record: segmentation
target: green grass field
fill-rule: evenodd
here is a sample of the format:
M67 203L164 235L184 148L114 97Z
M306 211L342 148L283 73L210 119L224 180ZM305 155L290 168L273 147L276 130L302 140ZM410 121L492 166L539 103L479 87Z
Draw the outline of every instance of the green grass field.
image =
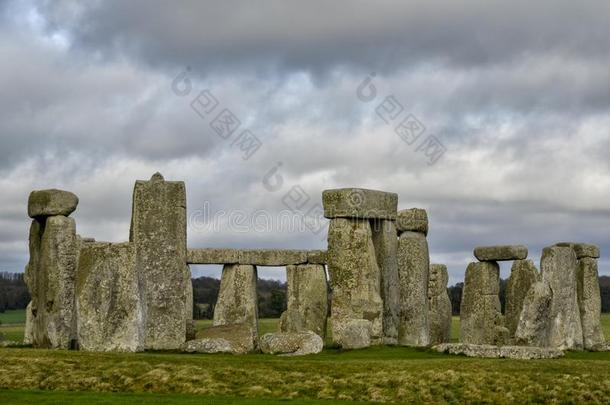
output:
M439 354L428 350L396 347L374 347L363 350L345 351L330 348L317 355L294 358L255 354L243 356L187 354L163 352L150 352L133 354L69 352L26 348L0 348L0 404L26 403L55 404L90 403L99 404L119 403L132 404L146 403L183 404L278 404L295 397L294 404L328 404L349 401L377 402L436 403L608 403L610 399L610 353L569 353L563 359L524 361L497 359L477 359ZM8 325L7 319L23 319L22 313L0 314L3 325L0 330L8 336L23 337L23 325ZM265 319L260 322L261 333L275 330L278 321ZM602 317L606 335L610 341L610 313ZM457 339L459 319L455 318L453 324L453 338ZM210 321L198 321L198 328L209 327Z

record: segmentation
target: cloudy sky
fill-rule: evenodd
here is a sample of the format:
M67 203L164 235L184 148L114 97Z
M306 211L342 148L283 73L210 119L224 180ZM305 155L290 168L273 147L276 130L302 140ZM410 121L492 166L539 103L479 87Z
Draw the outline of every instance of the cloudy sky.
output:
M286 219L287 193L307 195L300 209L315 212L323 189L354 186L398 192L400 208L421 207L429 210L431 261L448 264L452 283L460 281L476 245L519 243L528 244L531 258L538 262L542 246L571 239L601 245L600 273L610 275L610 23L609 1L469 2L393 1L181 1L0 1L0 270L21 272L27 260L27 197L31 189L62 188L75 192L81 199L75 215L79 234L117 242L128 238L133 183L160 170L167 179L187 182L190 247L238 247L325 248L324 237ZM263 277L283 278L281 269L261 270ZM195 275L219 274L217 268L197 267ZM217 125L228 114L239 127Z

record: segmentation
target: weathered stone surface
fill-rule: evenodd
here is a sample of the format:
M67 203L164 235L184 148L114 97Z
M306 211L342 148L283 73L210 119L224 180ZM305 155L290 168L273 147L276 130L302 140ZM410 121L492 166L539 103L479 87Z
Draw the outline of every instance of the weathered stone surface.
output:
M26 309L26 320L24 334L24 338L23 342L25 345L29 345L33 344L33 323L32 306L32 302L30 301L27 306Z
M197 339L222 339L229 342L231 346L231 352L235 354L245 354L254 351L256 347L257 329L252 327L250 324L245 324L236 324L215 326L201 330L197 332ZM216 341L215 344L219 345L223 342Z
M508 332L504 327L499 296L499 266L495 261L470 263L467 267L462 295L460 314L460 342L472 344L496 344L503 343L506 339Z
M28 204L28 216L32 218L42 218L52 216L68 216L76 210L79 201L77 196L71 192L54 189L47 190L32 191L29 197Z
M474 250L475 257L480 261L500 261L523 260L527 258L528 250L526 246L520 245L507 245L503 246L498 246L476 247Z
M144 314L136 270L134 246L129 243L116 244L102 243L87 243L82 245L77 273L76 292L77 326L79 348L86 351L117 352L135 352L144 350L145 327Z
M196 339L190 340L184 343L182 347L182 351L189 353L206 353L210 354L217 353L234 353L235 350L232 344L227 340L223 338L203 338L201 339Z
M327 264L328 259L327 256L327 251L325 250L312 250L307 252L307 260L308 264L319 264L323 265Z
M597 259L588 257L583 257L578 262L577 277L578 301L583 332L583 340L584 348L589 350L605 342L605 338L601 324L601 298L599 282L598 267Z
M76 334L76 321L74 303L74 287L79 248L76 233L74 219L63 216L52 216L45 219L33 221L30 231L30 259L26 271L26 281L32 297L31 309L32 319L32 343L35 347L68 349L74 345Z
M263 353L270 354L281 354L293 356L299 356L320 353L323 348L323 341L321 337L312 331L304 331L295 333L269 333L262 336L259 340L259 347Z
M205 248L203 249L188 249L187 254L187 262L190 264L235 264L239 262L239 249L211 248Z
M281 332L298 332L302 331L307 330L305 324L305 320L303 316L300 312L296 310L292 310L288 309L281 314L279 323L279 327Z
M374 190L354 188L339 189L327 190L323 192L323 196L324 216L329 219L340 218L369 219L388 219L392 220L396 219L398 198L397 194Z
M240 250L238 261L241 264L248 264L258 266L284 266L296 264L303 264L307 262L307 251L299 250L262 249L252 249L250 250Z
M398 329L400 309L400 299L398 269L397 255L398 243L396 227L394 221L386 220L372 220L372 239L375 250L377 262L380 269L381 283L381 288L380 293L384 304L383 319L383 341L387 344L396 344L398 337Z
M286 316L281 323L280 328L282 330L299 332L297 331L309 330L324 338L326 334L326 324L328 309L328 289L325 270L323 265L308 265L292 265L287 267L287 312L300 314L302 319L295 319L295 316Z
M540 281L533 284L528 291L523 302L523 306L515 333L514 338L516 343L521 345L542 347L548 346L551 300L552 302L552 292L547 281Z
M196 325L194 320L189 320L187 321L186 330L186 341L188 341L196 339Z
M598 246L592 244L569 242L560 242L554 246L567 247L571 247L575 252L578 260L585 257L592 258L600 258L600 250Z
M371 228L369 220L337 218L330 221L328 240L328 267L332 292L332 302L331 311L333 338L336 344L343 345L345 325L355 319L362 319L370 322L369 335L369 342L380 343L383 336L382 322L383 314L383 302L380 295L380 272L373 245Z
M506 288L505 322L511 337L513 337L517 329L525 298L532 285L541 278L536 267L532 260L515 260L511 269L511 274L508 280Z
M401 233L398 244L398 267L400 299L400 313L398 331L398 341L399 345L416 346L425 346L429 344L428 296L429 264L429 254L427 241L424 233L406 231Z
M429 311L429 325L430 335L429 344L436 344L449 342L451 336L452 310L451 302L447 291L448 277L447 267L442 264L431 264L430 269L428 289Z
M551 246L543 249L541 264L542 280L547 282L552 292L548 341L548 346L564 349L583 349L583 334L577 295L577 261L575 251L568 247Z
M564 357L563 351L555 348L528 347L524 346L507 346L481 345L458 343L445 343L433 347L433 349L439 352L457 355L465 355L469 357L496 358L504 358L525 360L532 359L546 359Z
M146 330L145 347L149 349L177 349L184 343L186 334L186 321L193 318L188 316L192 310L192 302L188 302L189 292L192 288L186 255L186 196L184 182L166 182L158 172L148 181L137 181L134 190L130 241L135 244L136 266L142 288Z
M249 265L225 265L222 272L220 289L214 313L214 326L241 324L247 324L255 333L257 337L258 323L258 303L256 290L257 278L257 272L256 267Z
M396 223L396 227L398 232L409 231L422 233L427 236L429 228L427 212L423 209L417 208L412 208L399 211L397 215Z
M373 343L371 338L372 322L365 319L332 319L332 325L333 337L334 341L340 343L343 349L357 349L369 347Z

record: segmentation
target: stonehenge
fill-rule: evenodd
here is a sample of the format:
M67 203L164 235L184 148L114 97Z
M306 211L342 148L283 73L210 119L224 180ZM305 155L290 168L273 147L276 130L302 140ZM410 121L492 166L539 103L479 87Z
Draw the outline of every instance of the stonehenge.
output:
M319 353L327 342L344 350L364 348L372 345L433 346L436 351L474 356L528 359L561 357L564 350L608 350L600 321L601 301L598 278L599 248L595 245L562 241L543 249L539 272L528 256L526 245L476 246L473 253L478 261L467 264L461 301L459 344L451 341L452 308L447 289L449 274L446 265L430 264L428 213L420 208L398 210L398 196L394 193L356 188L325 190L322 196L324 216L330 220L326 250L201 248L187 247L186 187L182 181L167 181L157 172L148 180L135 182L129 241L115 244L77 235L76 221L70 216L80 204L75 193L54 189L33 191L28 198L29 234L29 258L24 277L32 298L27 308L24 343L39 348L67 349L100 352L137 352L147 350L180 350L187 353L223 353L244 354L254 352L292 356ZM278 330L259 336L257 282L259 266L285 267L287 282L287 306L280 319ZM189 265L223 265L221 280L212 326L197 331L192 312L193 296ZM499 261L512 261L503 314L499 301L500 276Z

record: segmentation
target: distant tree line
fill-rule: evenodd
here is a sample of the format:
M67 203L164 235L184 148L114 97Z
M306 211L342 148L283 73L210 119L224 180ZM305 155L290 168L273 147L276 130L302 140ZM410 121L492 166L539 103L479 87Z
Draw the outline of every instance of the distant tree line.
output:
M259 318L278 318L286 308L286 284L278 281L259 279L257 285L259 312ZM24 281L23 273L16 273L0 272L0 313L7 310L20 309L25 309L31 298ZM194 300L193 309L194 319L212 319L215 305L220 287L220 280L208 277L200 277L192 280ZM602 312L610 312L610 277L602 275L599 279L602 302ZM448 288L449 295L454 315L459 315L463 283L459 283ZM504 312L505 300L506 280L500 280L500 300Z

